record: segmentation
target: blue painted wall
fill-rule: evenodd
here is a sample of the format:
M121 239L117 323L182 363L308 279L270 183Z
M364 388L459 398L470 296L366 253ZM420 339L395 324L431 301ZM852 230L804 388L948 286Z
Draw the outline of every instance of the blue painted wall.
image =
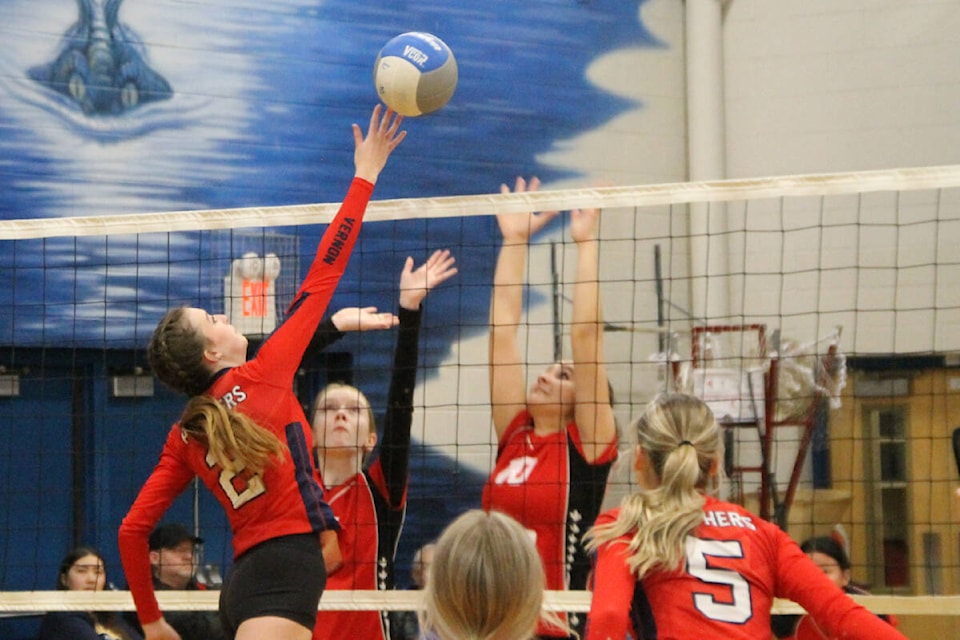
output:
M519 173L553 180L568 174L537 162L538 155L637 106L589 84L584 71L592 61L619 47L660 47L638 18L642 0L528 0L380 2L374 0L154 2L83 0L5 0L0 73L0 220L340 201L352 174L351 122L365 122L376 99L371 70L379 47L401 31L433 32L445 40L459 60L460 82L452 102L437 114L406 121L409 137L391 160L377 188L376 199L492 192ZM159 387L152 399L109 399L109 374L144 363L141 350L164 309L185 302L219 311L218 273L237 250L217 234L158 234L104 238L0 241L0 364L21 373L21 397L0 400L0 590L52 588L58 560L75 543L93 544L104 551L113 583L124 584L115 545L116 527L151 468L182 401ZM434 248L450 246L458 257L460 276L428 299L421 359L428 370L449 353L452 342L483 332L498 233L490 219L369 224L333 305L372 304L387 309L395 307L397 275L407 254L422 259ZM399 556L401 584L413 549L459 511L478 504L482 477L416 442L408 521ZM377 407L384 405L392 334L382 333L344 341L357 381ZM209 563L229 564L229 535L221 513L201 490L199 515ZM297 254L291 263L306 268L322 227L270 229L293 237ZM194 497L187 493L169 516L190 523Z

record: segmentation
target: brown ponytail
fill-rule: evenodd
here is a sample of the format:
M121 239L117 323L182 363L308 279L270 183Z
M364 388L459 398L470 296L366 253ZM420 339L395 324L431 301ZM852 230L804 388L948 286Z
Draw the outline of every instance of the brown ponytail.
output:
M259 475L270 464L281 463L285 460L286 446L275 434L260 426L248 416L238 411L228 409L215 399L205 395L196 395L189 400L180 421L181 428L188 437L193 437L207 445L209 453L220 467L234 473L244 470Z

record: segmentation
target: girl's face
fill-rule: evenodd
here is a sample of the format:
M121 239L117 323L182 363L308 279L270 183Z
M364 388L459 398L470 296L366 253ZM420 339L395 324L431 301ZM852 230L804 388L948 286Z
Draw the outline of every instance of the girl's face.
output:
M218 362L222 360L231 365L245 362L248 339L232 325L226 315L212 315L200 308L187 308L185 314L189 322L205 339L205 354L208 359Z
M106 581L104 564L100 558L92 554L78 558L61 579L68 590L85 590L98 591L104 589Z
M849 583L851 578L849 569L847 570L842 569L837 561L832 556L816 551L806 554L838 587L843 588Z
M371 451L376 443L376 433L371 433L370 407L366 398L356 388L345 386L327 389L319 400L313 418L314 443L329 454L338 451L364 454Z
M548 366L538 377L530 389L528 396L528 404L537 405L553 404L560 406L564 415L572 415L575 401L574 374L574 365L570 362L557 362Z

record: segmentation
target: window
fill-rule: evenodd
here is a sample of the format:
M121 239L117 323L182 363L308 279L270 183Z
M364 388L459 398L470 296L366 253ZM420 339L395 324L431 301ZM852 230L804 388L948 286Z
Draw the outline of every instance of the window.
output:
M908 502L907 427L908 407L904 405L864 406L865 475L868 521L879 523L868 532L868 560L871 583L875 591L896 591L910 586L910 554L908 532Z

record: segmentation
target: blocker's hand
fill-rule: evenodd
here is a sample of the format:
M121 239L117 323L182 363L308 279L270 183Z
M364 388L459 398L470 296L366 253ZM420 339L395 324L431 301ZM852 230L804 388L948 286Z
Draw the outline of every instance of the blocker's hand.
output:
M505 244L526 244L530 238L545 226L558 215L560 211L548 211L514 214L497 214L497 219ZM513 193L536 192L541 184L539 178L533 176L528 182L523 177L517 176ZM500 189L503 194L511 193L511 189L506 184L502 184Z
M351 307L340 309L331 316L331 320L336 328L342 332L377 330L389 329L399 324L399 318L394 314L387 312L378 312L377 308L372 306L363 308Z

